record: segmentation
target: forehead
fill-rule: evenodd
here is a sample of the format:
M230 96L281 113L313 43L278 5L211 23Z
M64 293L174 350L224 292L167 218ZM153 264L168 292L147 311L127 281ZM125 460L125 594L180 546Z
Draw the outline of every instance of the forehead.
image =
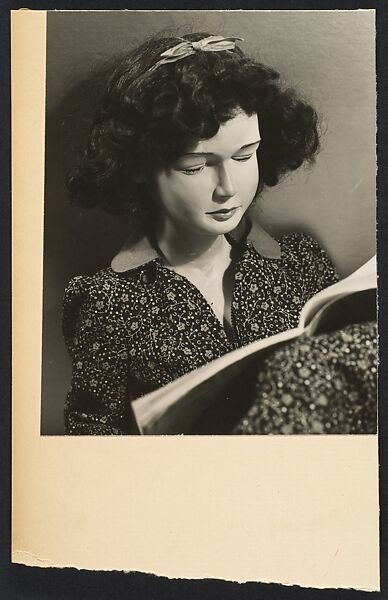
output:
M234 152L243 146L256 142L260 139L260 134L258 118L257 114L249 115L243 112L239 112L236 116L221 125L217 133L214 137L205 140L201 140L197 145L189 150L189 152L203 153L226 154L230 152Z

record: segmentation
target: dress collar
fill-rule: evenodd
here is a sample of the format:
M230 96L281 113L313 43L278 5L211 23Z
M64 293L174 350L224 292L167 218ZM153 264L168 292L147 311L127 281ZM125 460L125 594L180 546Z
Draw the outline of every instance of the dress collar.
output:
M122 273L139 267L160 257L157 251L152 245L148 237L141 231L127 239L119 252L113 259L111 263L112 270L118 273ZM279 243L274 239L255 221L251 221L246 217L240 223L229 235L236 243L247 242L251 242L258 253L264 257L274 259L280 259L281 252Z

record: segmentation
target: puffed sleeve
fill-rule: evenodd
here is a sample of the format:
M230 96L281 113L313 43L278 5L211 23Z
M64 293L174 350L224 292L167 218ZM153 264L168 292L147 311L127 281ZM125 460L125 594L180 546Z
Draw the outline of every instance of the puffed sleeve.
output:
M134 426L127 387L128 357L124 338L120 333L120 328L115 319L114 303L112 301L113 293L108 280L103 286L95 284L92 277L74 277L65 290L63 305L63 318L62 323L65 342L72 360L72 378L70 388L66 398L64 414L66 433L82 435L104 435L134 433Z

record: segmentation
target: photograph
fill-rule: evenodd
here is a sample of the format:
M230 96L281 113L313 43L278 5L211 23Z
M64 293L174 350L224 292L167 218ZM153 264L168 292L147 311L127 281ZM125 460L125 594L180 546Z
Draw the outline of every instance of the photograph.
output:
M246 435L375 434L377 430L376 207L376 91L374 11L127 11L48 11L46 44L43 310L41 402L41 435Z
M42 588L56 572L72 581L79 576L110 581L99 593L109 595L119 579L136 596L137 580L217 587L264 596L357 593L381 590L384 516L382 462L385 441L383 392L384 318L383 170L381 77L380 10L22 10L11 13L12 221L12 525L10 557L21 595L20 573L33 570Z

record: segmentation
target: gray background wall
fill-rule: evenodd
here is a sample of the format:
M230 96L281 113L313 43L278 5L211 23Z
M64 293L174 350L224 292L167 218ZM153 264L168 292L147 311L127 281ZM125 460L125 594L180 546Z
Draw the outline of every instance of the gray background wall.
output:
M42 386L42 434L63 434L62 413L64 400L71 376L71 365L61 335L61 302L65 284L73 275L91 273L107 265L125 238L127 226L125 219L107 216L98 211L81 210L69 206L64 187L65 172L69 168L86 132L102 80L99 74L113 55L142 41L144 37L162 30L182 34L189 31L207 31L214 34L235 35L244 38L243 49L281 72L287 85L296 87L315 107L322 117L323 136L321 153L313 170L302 169L286 178L279 186L266 192L255 210L262 223L274 233L286 230L300 230L314 235L328 251L341 275L349 274L375 252L375 83L374 60L374 14L366 11L290 12L138 12L49 12L47 28L46 126L45 203Z

